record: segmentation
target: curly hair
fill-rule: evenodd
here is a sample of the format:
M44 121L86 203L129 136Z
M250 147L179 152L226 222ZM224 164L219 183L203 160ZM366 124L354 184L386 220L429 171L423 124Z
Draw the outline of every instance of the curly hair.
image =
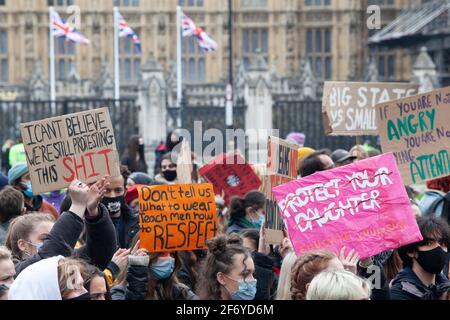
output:
M201 274L203 275L203 279L201 279L199 286L199 295L202 300L222 300L221 284L217 280L217 274L220 272L225 274L229 274L233 267L234 263L234 257L239 254L244 254L244 261L250 257L250 254L248 250L242 246L242 240L238 235L228 236L223 235L212 239L207 242L208 250L208 254L203 266Z
M329 262L337 257L334 253L324 250L304 254L298 258L292 268L291 281L291 294L293 300L305 300L306 298L307 284L311 283L311 282L315 276L327 268Z

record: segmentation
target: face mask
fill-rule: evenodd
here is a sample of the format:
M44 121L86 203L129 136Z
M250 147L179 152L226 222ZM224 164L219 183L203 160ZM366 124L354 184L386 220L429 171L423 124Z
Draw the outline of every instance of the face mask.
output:
M40 249L43 245L43 242L42 242L35 244L34 244L30 242L26 241L26 243L28 243L30 245L34 246L36 249L36 253L38 253ZM28 250L26 253L26 255L28 255L30 257L33 255L29 254Z
M86 292L86 293L80 296L74 298L68 299L67 298L68 302L70 300L92 300L91 297L90 293L88 292Z
M163 172L162 173L162 174L167 181L171 182L175 180L177 176L177 174L176 170L167 170Z
M238 291L232 292L231 291L230 295L233 300L253 300L255 297L257 289L257 280L255 279L253 280L247 280L249 281L240 280L238 281L239 287Z
M416 260L423 269L428 272L432 274L439 274L442 270L447 260L446 253L440 246L436 248L431 250L425 251L418 251L418 256Z
M139 153L143 153L144 151L144 146L145 145L142 144L138 145L138 151Z
M114 214L120 212L121 208L124 204L124 195L112 198L106 198L106 197L102 199L102 204L104 204L108 210L110 214Z
M32 185L30 181L25 184L22 184L22 192L26 198L32 198L33 196Z
M152 278L156 280L164 280L169 278L172 274L175 268L175 259L173 258L169 258L171 259L166 259L157 261L151 265L150 270Z

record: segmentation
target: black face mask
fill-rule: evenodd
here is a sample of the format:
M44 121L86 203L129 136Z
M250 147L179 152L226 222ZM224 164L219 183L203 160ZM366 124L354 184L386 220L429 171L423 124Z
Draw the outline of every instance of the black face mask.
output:
M144 153L144 145L142 144L143 145L138 145L138 147L137 151L142 154Z
M92 300L91 297L91 296L89 292L86 292L86 293L80 296L74 298L68 299L67 299L68 301L81 300Z
M163 172L162 173L162 174L167 181L171 182L175 180L177 176L177 174L176 170L167 170Z
M124 195L112 198L110 198L104 197L102 200L102 204L104 204L108 210L110 214L115 214L119 212L124 205Z
M440 274L443 269L447 260L447 253L440 247L431 250L425 251L418 251L418 256L416 260L423 269L428 272L432 274Z

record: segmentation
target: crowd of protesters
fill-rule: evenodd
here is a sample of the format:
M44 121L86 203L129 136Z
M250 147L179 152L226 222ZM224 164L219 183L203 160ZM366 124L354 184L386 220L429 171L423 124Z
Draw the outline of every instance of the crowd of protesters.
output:
M171 157L181 139L172 131L156 150L156 166L151 174L146 163L143 140L138 136L131 137L122 160L121 175L117 177L106 177L91 185L75 180L66 191L57 191L55 202L47 195L34 195L22 144L9 141L2 148L2 170L5 174L0 174L0 299L19 300L215 300L450 300L449 259L450 232L448 223L450 216L449 186L445 179L429 182L426 192L407 188L423 240L361 260L354 248L345 248L338 254L325 250L310 252L297 256L288 236L278 245L266 245L264 229L266 196L256 189L243 197L234 197L228 206L220 195L216 195L218 235L207 242L207 249L194 251L150 252L140 246L139 225L138 187L144 185L177 184L177 165ZM380 151L365 145L356 146L350 150L314 150L305 146L305 135L294 132L286 138L299 146L299 178L379 155ZM192 172L193 181L200 181L197 172ZM372 271L375 266L379 271L374 279Z

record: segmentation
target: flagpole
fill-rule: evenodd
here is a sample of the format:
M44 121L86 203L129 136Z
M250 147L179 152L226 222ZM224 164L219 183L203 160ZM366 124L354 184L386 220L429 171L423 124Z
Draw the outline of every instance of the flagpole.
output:
M49 72L50 84L50 93L51 107L54 112L55 107L54 103L56 99L56 93L55 70L55 47L54 42L53 27L52 22L53 16L52 18L53 7L49 7L49 48L50 68Z
M179 109L179 115L177 121L177 125L180 129L182 126L182 89L182 38L181 29L182 11L181 7L177 5L177 26L176 24L177 30L177 106Z
M120 101L120 71L119 50L119 35L118 16L119 10L118 12L118 7L114 7L114 76L115 82L114 97L117 103L119 99Z

